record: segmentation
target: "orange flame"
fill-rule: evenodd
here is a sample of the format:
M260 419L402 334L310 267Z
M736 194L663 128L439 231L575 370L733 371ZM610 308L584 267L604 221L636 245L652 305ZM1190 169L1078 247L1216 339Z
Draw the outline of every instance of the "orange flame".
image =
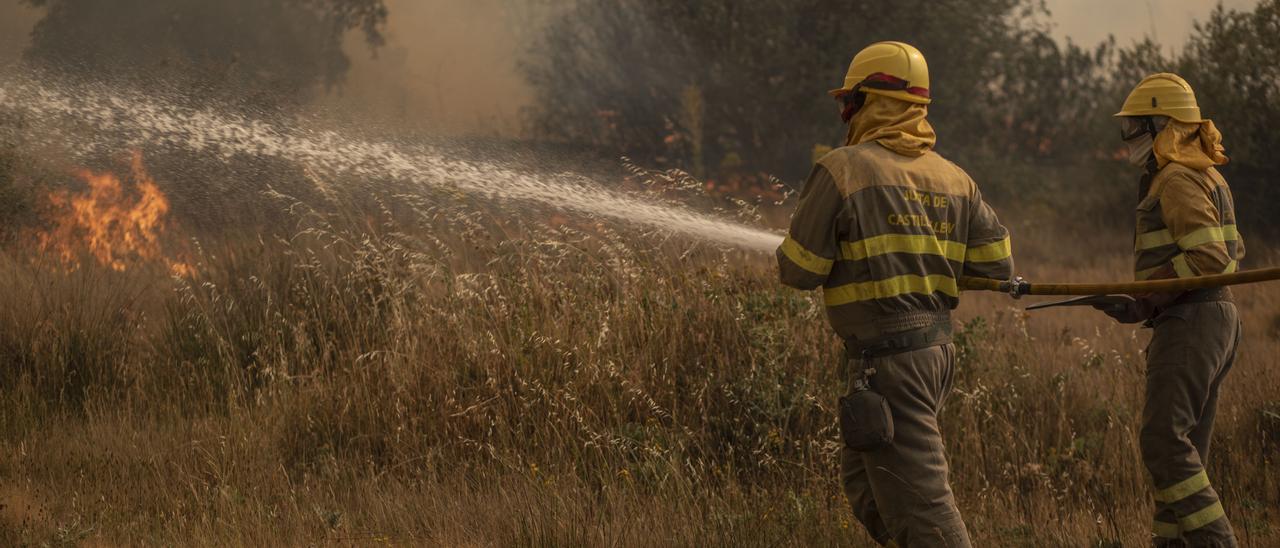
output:
M116 174L78 170L77 175L89 186L86 192L78 193L62 190L51 193L48 198L54 212L52 219L53 229L40 235L41 249L55 253L71 269L79 265L77 259L85 250L102 265L124 272L129 265L145 261L163 260L175 275L190 276L194 271L189 265L170 260L162 255L161 236L169 210L169 202L144 167L141 152L134 151L130 170L136 192L128 193Z

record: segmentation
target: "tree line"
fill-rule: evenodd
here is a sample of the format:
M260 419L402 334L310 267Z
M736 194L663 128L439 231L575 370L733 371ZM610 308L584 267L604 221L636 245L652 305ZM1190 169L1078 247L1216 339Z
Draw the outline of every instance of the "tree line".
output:
M1123 182L1137 177L1123 165L1117 125L1111 117L1133 85L1150 72L1178 71L1195 86L1205 115L1219 123L1232 162L1223 169L1240 200L1280 198L1272 181L1279 167L1266 159L1279 137L1270 129L1280 123L1277 66L1280 0L1263 0L1252 12L1215 8L1206 21L1197 23L1186 47L1171 55L1150 39L1123 46L1112 39L1089 47L1052 38L1046 9L1040 0L762 0L748 3L725 0L578 0L550 24L522 66L536 94L526 121L534 134L550 139L587 144L609 152L714 178L722 167L742 168L796 180L808 173L815 145L838 145L845 131L824 91L837 85L852 55L864 45L881 40L903 40L921 48L933 73L931 117L939 133L939 151L963 163L1006 199L1029 195L1040 198L1101 188L1107 204L1124 204L1134 190ZM1269 223L1256 208L1241 208L1254 224ZM1116 184L1097 184L1096 178L1116 178Z
M1120 210L1128 184L1097 185L1095 179L1133 178L1120 159L1116 124L1110 117L1131 87L1148 72L1178 71L1195 86L1204 112L1222 128L1231 163L1223 169L1240 200L1280 199L1274 180L1280 167L1266 160L1280 138L1271 128L1280 123L1279 54L1280 0L1262 0L1252 12L1216 8L1194 31L1186 47L1171 55L1150 39L1124 46L1112 39L1088 47L1052 38L1043 0L761 0L750 2L727 0L573 0L562 4L521 58L521 68L534 93L524 121L530 139L586 146L649 166L683 169L701 178L725 178L728 173L754 173L796 182L808 171L816 146L839 144L845 130L825 92L839 82L852 54L870 42L892 39L910 42L926 52L932 71L932 119L940 135L938 150L964 164L998 197L1038 199L1074 192L1102 196L1095 201ZM47 11L34 30L26 58L34 64L73 75L180 89L184 96L262 111L290 109L341 83L350 64L341 44L348 33L360 32L371 45L380 45L389 12L383 0L22 0ZM1270 224L1255 208L1242 208L1246 222Z

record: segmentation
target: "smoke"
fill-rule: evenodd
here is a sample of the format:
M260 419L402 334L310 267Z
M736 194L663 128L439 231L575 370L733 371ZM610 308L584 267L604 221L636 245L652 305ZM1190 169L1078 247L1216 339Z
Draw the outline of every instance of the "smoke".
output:
M1048 0L1047 5L1056 24L1054 35L1060 38L1071 38L1076 44L1093 45L1113 34L1121 45L1147 36L1166 46L1181 48L1191 35L1196 21L1204 21L1219 2L1225 9L1251 10L1258 4L1258 0L1220 0L1211 2L1200 0L1132 0L1117 2L1113 0Z
M349 118L364 117L364 122L393 123L442 135L520 136L519 110L530 105L530 91L517 67L531 40L542 30L542 22L560 2L520 0L386 0L389 12L386 46L374 52L355 35L346 46L354 63L344 85L319 102L323 109Z
M352 31L344 43L352 64L343 84L321 95L315 104L316 111L344 121L390 124L440 135L478 135L516 137L520 132L519 111L530 104L528 88L517 67L531 40L542 30L542 21L565 0L385 0L389 11L385 47L371 49L360 32ZM18 62L30 42L30 32L45 12L14 0L0 1L0 67Z
M529 54L529 44L545 27L545 22L573 0L386 0L389 11L386 46L374 52L356 32L345 43L353 63L345 83L317 100L317 109L333 117L399 125L445 135L521 136L520 110L531 105L529 88L518 70L518 63ZM1056 36L1091 45L1113 33L1122 44L1157 31L1162 42L1179 47L1189 34L1193 17L1202 20L1212 6L1199 0L1169 0L1160 2L1160 10L1149 13L1146 2L1135 0L1126 2L1049 0ZM0 3L0 67L17 61L29 42L29 33L43 11L12 0ZM1226 8L1248 9L1257 4L1257 0L1225 0ZM1103 19L1095 17L1101 7L1120 16Z
M272 158L365 182L389 181L406 182L437 190L459 192L501 202L530 203L587 216L610 219L650 229L656 229L720 245L769 252L781 242L781 236L679 207L649 201L613 191L582 175L571 173L544 174L514 169L502 163L460 157L448 151L426 145L404 145L351 138L336 132L288 125L207 109L192 109L137 94L125 93L100 86L57 84L47 77L17 75L0 79L0 113L9 108L33 123L25 131L48 134L53 139L75 142L79 153L90 154L102 148L176 147L201 155L230 160L243 157Z
M42 15L41 11L12 0L0 4L0 66L9 65L17 61L28 44L30 31Z

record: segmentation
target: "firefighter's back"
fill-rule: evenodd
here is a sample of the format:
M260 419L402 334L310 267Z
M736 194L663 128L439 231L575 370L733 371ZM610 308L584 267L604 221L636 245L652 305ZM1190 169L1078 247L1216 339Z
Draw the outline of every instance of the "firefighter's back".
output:
M846 145L821 157L801 191L788 235L777 251L780 278L784 284L804 290L822 287L831 325L845 343L844 369L849 389L840 403L842 485L855 515L877 542L909 546L970 546L969 538L948 482L948 471L937 414L951 387L955 363L949 311L958 304L960 275L1007 279L1013 274L1008 234L982 200L975 183L960 169L932 151L937 137L927 119L930 96L927 64L919 50L902 42L880 42L864 48L853 58L843 86L830 92L840 103L842 120L849 124Z
M834 227L839 245L836 259L824 286L824 297L833 327L843 337L865 339L884 333L916 328L945 320L945 315L959 304L958 278L963 274L1006 279L1013 273L1008 235L984 201L973 180L960 168L932 150L920 156L904 156L873 142L833 150L819 161L820 167L828 171L844 202L844 213Z

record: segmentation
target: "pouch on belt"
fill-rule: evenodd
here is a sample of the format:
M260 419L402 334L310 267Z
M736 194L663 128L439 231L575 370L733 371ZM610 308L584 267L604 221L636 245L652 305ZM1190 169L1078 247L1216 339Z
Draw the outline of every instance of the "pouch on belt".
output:
M870 359L903 353L948 343L951 339L951 328L949 323L945 323L892 335L872 341L863 342L851 340L845 342L849 358L861 356L861 369L854 374L860 377L854 380L851 392L839 400L839 420L842 439L846 446L853 451L864 452L874 451L891 445L894 437L894 425L891 409L886 398L871 388L869 380L876 370L870 366Z
M839 417L841 435L846 446L853 451L862 452L874 451L892 445L894 430L892 415L887 399L878 393L870 389L864 381L859 381L860 387L855 387L852 393L840 398L839 402L840 410Z

